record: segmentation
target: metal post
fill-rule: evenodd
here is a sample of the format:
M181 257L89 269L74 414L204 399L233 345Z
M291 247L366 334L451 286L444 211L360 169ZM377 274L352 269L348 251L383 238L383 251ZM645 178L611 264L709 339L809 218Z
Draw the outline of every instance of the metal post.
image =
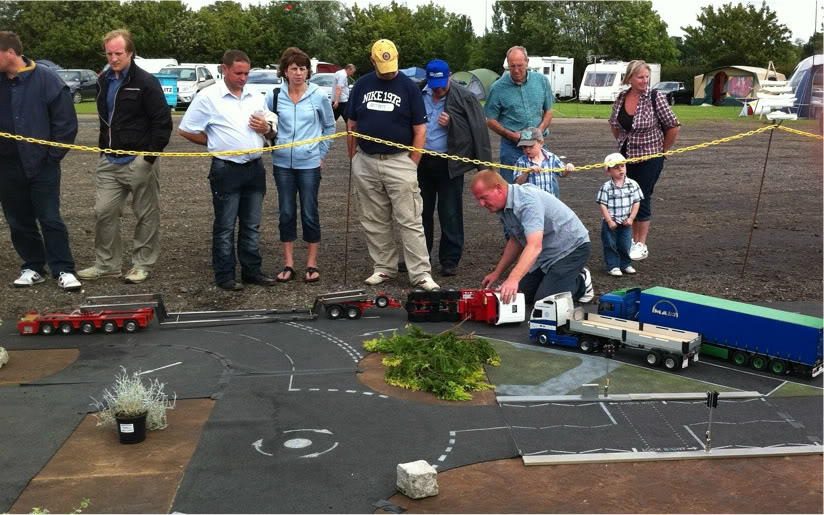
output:
M758 194L752 222L746 251L741 273L743 279L745 271L751 244L753 234L757 221L757 214L759 206L766 174L767 164L770 151L771 142L775 129L771 129L764 164L761 181ZM781 121L780 120L776 126L780 125Z
M346 209L345 232L344 266L343 284L347 285L348 259L348 248L350 209L351 190L352 172L352 160L350 157L349 162L349 168L348 185L346 199Z
M709 411L708 428L706 432L706 446L705 451L710 454L711 450L711 433L712 415L715 408L709 407Z

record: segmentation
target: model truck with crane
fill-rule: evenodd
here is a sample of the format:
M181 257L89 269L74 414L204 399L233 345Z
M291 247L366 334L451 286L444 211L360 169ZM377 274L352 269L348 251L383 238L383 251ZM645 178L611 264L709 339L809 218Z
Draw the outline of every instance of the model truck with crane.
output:
M822 373L822 336L824 321L820 318L661 287L647 289L633 288L618 290L601 296L599 306L600 314L647 324L665 324L670 327L697 332L702 336L701 353L729 361L739 366L749 366L757 370L769 370L775 374L784 374L792 371L801 375L814 377Z
M75 310L70 313L51 313L39 314L31 311L18 321L18 329L21 335L38 334L48 335L56 333L65 334L70 334L77 331L83 334L90 334L98 330L108 334L113 333L120 329L127 333L131 333L146 327L153 317L153 308L140 308L133 310L105 310L93 311Z
M543 345L552 344L577 348L587 353L608 349L629 348L643 351L646 355L645 359L648 365L657 366L661 364L668 370L679 370L698 360L700 341L700 335L694 332L595 314L586 312L583 308L574 306L571 294L567 292L561 292L547 297L536 302L529 323L530 328L529 335Z
M497 325L523 322L525 318L525 301L523 293L518 293L513 301L505 304L501 301L500 293L490 289L447 289L429 292L419 289L414 289L408 293L407 301L404 306L408 313L409 322L438 322L443 321L458 322L464 320L479 321L492 325Z

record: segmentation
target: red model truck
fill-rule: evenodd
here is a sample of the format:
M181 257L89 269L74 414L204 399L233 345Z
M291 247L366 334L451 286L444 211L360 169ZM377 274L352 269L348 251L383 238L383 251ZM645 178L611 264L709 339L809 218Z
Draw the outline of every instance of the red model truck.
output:
M463 320L478 321L493 325L498 325L525 321L525 301L523 293L518 293L513 301L507 304L501 302L499 293L490 289L447 289L428 292L418 289L414 289L409 293L405 308L408 313L408 319L412 322L431 322L448 321L455 322Z
M67 334L77 331L83 334L90 334L98 330L109 334L121 329L125 332L131 333L147 326L153 317L153 310L150 306L127 311L115 310L103 310L92 312L77 310L68 313L53 313L39 314L35 312L28 312L18 323L18 329L21 334L41 334L48 335L56 333Z

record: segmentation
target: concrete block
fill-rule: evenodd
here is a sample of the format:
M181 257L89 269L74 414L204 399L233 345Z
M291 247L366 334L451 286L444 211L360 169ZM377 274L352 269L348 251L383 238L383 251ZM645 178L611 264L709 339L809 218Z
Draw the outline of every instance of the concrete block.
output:
M437 471L423 459L418 461L399 464L397 467L397 480L396 485L400 492L412 499L417 499L438 495Z
M582 391L581 398L591 400L598 398L600 388L600 384L596 383L590 383L586 384L582 384L581 387Z
M8 359L8 354L4 348L0 347L0 367L1 369L3 365L8 362L9 358Z

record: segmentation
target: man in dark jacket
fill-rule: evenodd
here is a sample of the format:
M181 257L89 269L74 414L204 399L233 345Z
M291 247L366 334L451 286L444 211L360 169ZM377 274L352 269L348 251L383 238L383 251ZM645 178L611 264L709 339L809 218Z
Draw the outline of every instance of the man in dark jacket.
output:
M70 291L79 290L81 285L74 275L74 262L69 245L68 234L59 211L61 173L60 162L69 150L61 148L30 143L0 137L0 203L10 230L12 243L23 262L21 276L13 282L15 287L29 287L44 281L46 264L61 289ZM0 36L0 132L56 142L73 144L78 130L78 122L68 86L50 68L39 65L22 55L22 43L14 32L1 31Z
M132 206L136 219L132 256L132 266L125 278L125 283L140 283L148 278L160 254L159 164L159 159L154 156L133 156L107 153L101 155L97 163L96 174L95 217L95 263L91 267L78 271L78 277L91 281L104 277L121 277L123 250L120 227L120 217L124 202L131 192ZM100 121L99 146L115 150L162 151L169 142L172 126L171 114L161 86L157 78L138 67L133 59L134 51L131 35L127 30L114 30L104 36L103 44L110 68L98 79L97 109Z
M428 119L424 149L485 161L491 161L491 147L484 113L478 100L468 89L450 81L448 64L436 58L427 64L426 78L427 86L422 90ZM439 260L443 277L457 274L457 266L462 256L464 241L462 198L464 185L464 173L483 166L424 154L418 167L418 179L423 205L422 218L428 252L432 252L434 231L434 213L436 205L441 229L441 238L439 244Z

